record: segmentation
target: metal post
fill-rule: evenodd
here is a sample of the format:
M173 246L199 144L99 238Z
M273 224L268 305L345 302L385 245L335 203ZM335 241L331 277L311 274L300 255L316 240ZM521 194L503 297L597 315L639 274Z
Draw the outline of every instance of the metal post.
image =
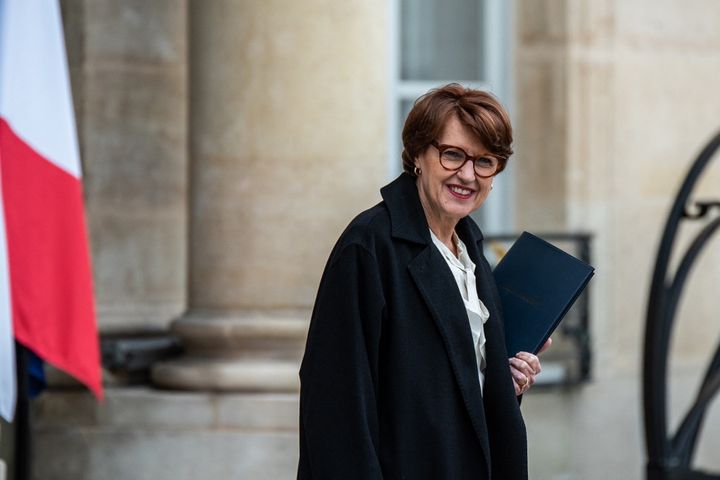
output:
M14 424L15 440L14 480L30 480L31 442L29 399L28 395L29 389L29 375L27 366L28 358L28 352L26 348L16 341L17 389L18 393Z

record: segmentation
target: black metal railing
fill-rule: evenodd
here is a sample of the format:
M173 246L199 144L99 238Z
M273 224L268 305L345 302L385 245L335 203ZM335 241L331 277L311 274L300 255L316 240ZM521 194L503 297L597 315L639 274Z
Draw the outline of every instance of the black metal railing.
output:
M716 350L706 370L702 383L692 404L674 434L670 434L667 423L668 413L667 397L668 369L670 340L677 310L688 276L700 253L720 226L720 214L713 219L711 213L720 213L720 201L696 201L691 205L689 201L692 191L716 152L720 147L720 132L705 147L695 161L682 184L669 214L658 251L647 308L643 364L643 397L647 455L646 476L647 480L669 480L720 479L720 474L713 474L694 470L691 466L698 438L706 410L720 388L720 344ZM700 220L707 222L681 257L675 272L669 272L674 246L681 222L696 222Z

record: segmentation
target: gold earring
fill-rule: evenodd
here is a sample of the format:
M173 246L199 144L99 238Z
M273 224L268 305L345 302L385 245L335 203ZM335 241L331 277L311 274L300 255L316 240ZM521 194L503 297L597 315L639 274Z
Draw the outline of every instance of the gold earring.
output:
M421 169L416 166L414 166L413 171L414 175L419 177L421 175L422 171Z

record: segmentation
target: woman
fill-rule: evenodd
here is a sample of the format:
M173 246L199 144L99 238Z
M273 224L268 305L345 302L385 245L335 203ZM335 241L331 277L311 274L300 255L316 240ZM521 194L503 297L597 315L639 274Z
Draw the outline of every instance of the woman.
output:
M431 91L417 100L403 127L403 174L381 190L383 201L355 218L340 237L329 258L317 295L301 370L299 479L527 479L526 433L517 398L532 385L541 368L537 356L523 352L508 360L505 347L503 322L495 283L482 249L482 234L469 214L481 206L492 189L494 176L503 170L511 153L512 133L508 115L496 99L484 92L453 84Z

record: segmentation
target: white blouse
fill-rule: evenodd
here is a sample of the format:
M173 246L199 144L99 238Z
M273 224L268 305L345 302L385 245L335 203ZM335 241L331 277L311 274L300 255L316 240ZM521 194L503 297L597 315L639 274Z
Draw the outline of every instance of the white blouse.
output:
M468 254L465 246L454 231L452 239L457 248L458 256L456 257L448 247L438 239L434 233L430 231L433 242L443 256L455 279L462 297L467 313L472 335L473 344L475 348L481 394L484 384L484 371L486 367L484 323L489 319L489 312L478 296L476 287L475 266Z

